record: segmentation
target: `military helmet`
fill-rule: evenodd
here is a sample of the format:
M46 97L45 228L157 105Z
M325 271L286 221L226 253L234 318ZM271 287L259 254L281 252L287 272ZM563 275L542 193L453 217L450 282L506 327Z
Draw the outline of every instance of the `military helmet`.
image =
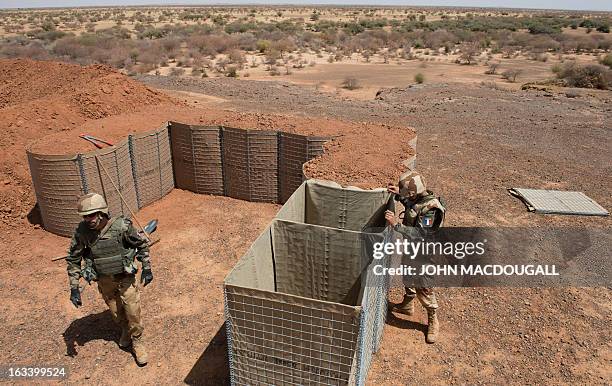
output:
M84 216L98 212L104 213L108 215L108 206L104 197L99 194L95 193L90 193L81 197L78 203L78 207L77 211L80 216Z
M400 195L406 197L411 194L422 195L426 193L427 191L424 179L419 173L415 172L408 172L401 175L399 183Z

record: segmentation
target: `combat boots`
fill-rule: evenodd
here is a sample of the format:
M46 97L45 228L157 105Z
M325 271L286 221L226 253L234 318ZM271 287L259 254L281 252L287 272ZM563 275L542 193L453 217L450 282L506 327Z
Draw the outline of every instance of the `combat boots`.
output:
M148 355L144 346L143 336L141 335L137 337L136 336L132 337L132 346L133 352L135 356L136 361L139 366L143 366L147 364L148 360Z
M122 330L121 335L119 341L119 346L124 349L128 348L132 342L131 337L131 335L128 327L126 326L122 326Z
M392 311L411 316L412 315L414 314L414 296L410 297L406 295L404 295L403 300L401 303L395 305L392 309Z
M437 339L439 331L439 323L437 317L435 308L428 308L427 310L428 318L428 322L426 340L427 343L435 343Z

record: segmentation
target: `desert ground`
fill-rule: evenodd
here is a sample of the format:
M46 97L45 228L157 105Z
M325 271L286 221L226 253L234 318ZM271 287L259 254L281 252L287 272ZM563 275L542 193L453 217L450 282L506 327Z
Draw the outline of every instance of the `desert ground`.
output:
M189 75L195 67L171 74L169 68L177 68L177 57L146 71L95 64L85 66L60 62L50 47L49 55L41 61L10 56L0 60L0 215L0 340L2 364L67 365L71 371L66 383L124 384L127 378L137 384L229 384L229 375L223 311L223 278L273 217L281 205L246 202L226 197L201 195L177 189L138 213L140 219L158 218L160 242L151 248L154 280L142 293L144 323L150 358L150 365L139 369L130 353L117 348L119 334L95 286L85 288L82 307L76 310L70 302L65 264L49 260L64 253L70 240L45 231L38 214L25 151L27 147L58 153L89 150L78 134L85 131L113 140L127 133L154 129L167 120L203 124L225 124L258 129L275 129L337 137L326 146L326 153L305 166L307 176L368 188L380 187L397 178L410 151L407 139L418 133L417 166L431 189L447 200L447 226L569 226L611 228L610 218L529 214L522 203L509 195L506 188L521 187L583 191L610 211L611 206L612 90L578 87L561 82L550 67L569 63L600 66L609 50L546 52L547 61L535 60L525 51L505 59L502 53L479 52L474 65L457 64L461 51L438 56L415 52L416 59L385 58L385 51L351 53L330 63L330 51L292 53L313 64L272 75L264 63L249 69L253 57L266 60L264 53L245 52L245 65L235 78L213 69L225 54L213 55L207 77ZM414 317L389 315L380 352L375 354L367 384L610 384L612 380L612 295L609 287L596 288L448 288L439 290L441 337L435 345L425 344L426 313L419 306ZM411 14L432 22L476 12L472 10L378 10L371 16L404 19ZM12 12L0 35L9 40L21 31L6 32L7 25L23 24L23 32L37 27L52 10ZM262 22L287 18L312 19L313 9L260 9L251 16ZM358 20L365 10L324 9L320 12L322 20ZM608 33L566 27L571 35L608 38ZM232 20L248 15L250 8L220 11ZM503 68L521 70L515 81L502 78ZM176 10L160 8L150 14L156 26L162 14ZM497 74L484 74L495 59L501 63ZM132 27L129 17L148 12L120 9ZM93 29L117 24L101 17ZM390 292L392 303L401 300L399 288ZM345 87L347 78L357 79L358 87ZM29 23L22 22L39 13L46 15ZM421 72L423 83L414 78Z

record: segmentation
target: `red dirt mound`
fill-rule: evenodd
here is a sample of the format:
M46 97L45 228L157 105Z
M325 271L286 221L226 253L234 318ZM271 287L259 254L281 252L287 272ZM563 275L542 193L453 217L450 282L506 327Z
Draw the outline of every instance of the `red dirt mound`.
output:
M52 133L83 127L86 121L141 110L144 106L175 105L180 103L164 94L153 90L107 67L98 65L84 67L77 65L62 63L17 59L15 60L0 60L0 115L3 119L0 123L0 222L7 222L14 218L24 218L34 202L25 150L27 145L33 141Z

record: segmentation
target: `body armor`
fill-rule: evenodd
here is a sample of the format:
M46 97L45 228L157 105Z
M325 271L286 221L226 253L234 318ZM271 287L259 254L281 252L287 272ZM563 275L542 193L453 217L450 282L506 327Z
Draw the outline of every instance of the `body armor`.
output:
M90 257L92 266L98 275L114 275L122 273L135 273L134 266L134 257L136 250L132 248L126 248L124 241L124 233L129 229L121 216L110 220L106 228L102 230L97 239L89 246L91 253Z

